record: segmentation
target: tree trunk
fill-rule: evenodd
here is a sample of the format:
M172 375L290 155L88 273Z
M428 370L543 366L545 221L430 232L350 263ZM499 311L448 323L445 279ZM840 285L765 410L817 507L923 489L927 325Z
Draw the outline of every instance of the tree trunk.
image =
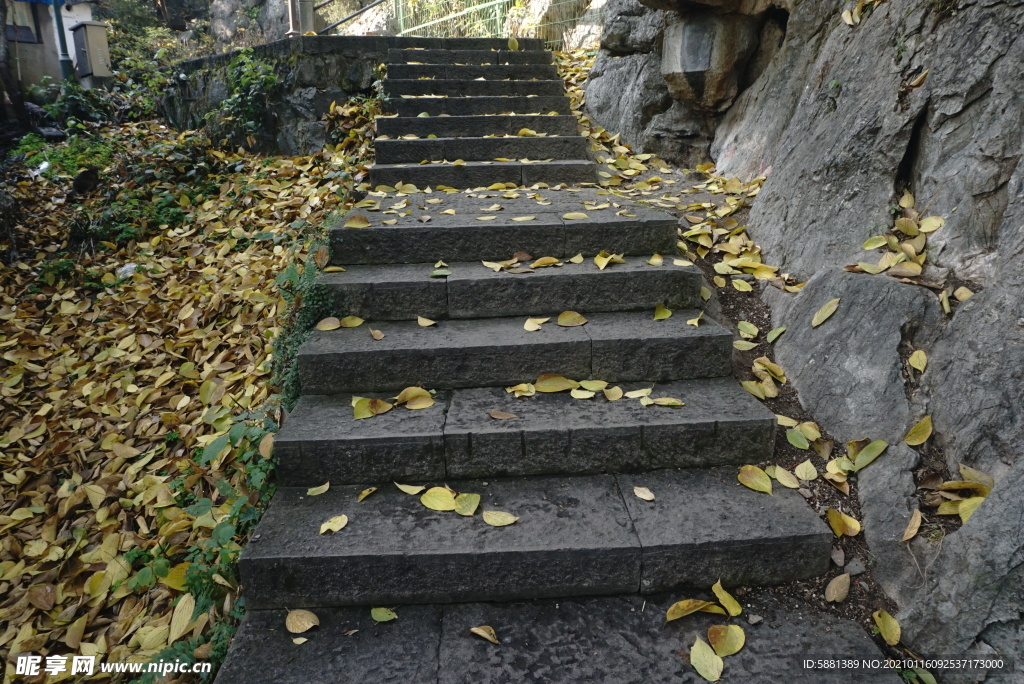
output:
M0 0L0 82L12 102L16 119L22 128L27 132L31 127L27 111L24 105L24 98L19 84L14 78L10 69L9 58L9 49L6 31L7 5L5 0ZM0 106L2 106L2 100L0 100Z
M186 28L186 18L185 14L184 0L156 0L159 13L168 27L173 30L178 31L184 31Z

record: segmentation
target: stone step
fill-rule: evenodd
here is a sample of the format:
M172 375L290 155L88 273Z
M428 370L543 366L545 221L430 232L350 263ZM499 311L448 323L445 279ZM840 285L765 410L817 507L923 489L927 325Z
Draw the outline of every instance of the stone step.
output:
M430 277L435 264L352 265L345 272L324 274L319 280L329 291L334 310L372 320L415 320L418 315L434 319L454 319L486 317L555 315L568 309L586 313L616 311L653 311L660 302L672 310L699 307L702 276L695 267L652 266L644 258L628 258L624 264L615 264L601 271L591 258L578 265L564 261L562 266L538 268L532 273L514 274L504 271L496 272L479 262L448 263L447 269L452 273L446 277Z
M437 389L514 385L535 380L540 374L555 373L575 380L596 379L614 382L644 381L665 382L670 380L727 376L731 371L732 333L706 318L698 328L685 323L699 314L696 310L679 310L668 320L654 321L650 313L590 313L586 326L560 327L550 320L539 333L524 330L525 317L438 321L435 326L423 327L412 321L376 322L352 328L313 332L298 351L298 371L303 394L330 394L398 391L409 386ZM368 332L372 326L386 335L378 342Z
M666 624L665 613L683 594L544 600L515 603L479 603L396 606L398 620L376 624L366 606L318 609L319 627L302 635L310 642L296 646L285 628L286 610L248 610L216 680L217 684L308 684L380 682L438 684L503 684L527 682L550 684L659 684L671 682L704 682L680 653L688 653L697 635L706 641L708 628L728 622L739 624L745 632L744 649L725 659L723 681L750 684L819 684L830 681L845 684L902 684L896 670L849 669L830 678L800 662L811 653L856 662L885 660L886 656L858 623L826 613L772 590L743 598L744 614L735 620L700 612ZM469 631L484 624L492 627L501 643L495 646ZM698 596L711 600L715 597L704 590ZM754 614L761 618L755 625L747 622Z
M414 135L424 138L430 135L447 138L515 134L523 128L528 128L539 133L562 136L574 136L579 134L579 127L576 118L572 116L554 116L545 115L497 115L430 117L411 117L381 116L376 118L377 134L396 138L407 135Z
M712 471L661 471L637 475L523 478L449 482L454 491L480 494L480 508L472 518L430 509L389 483L360 503L356 500L362 486L332 486L324 495L308 496L305 488L280 488L239 559L248 607L256 609L441 602L496 601L668 591L682 587L707 588L720 579L725 586L770 585L817 576L828 569L833 534L795 491L785 490L768 497L738 484L735 467ZM481 511L504 511L520 518L513 524L497 528L482 522ZM348 525L338 533L319 535L321 522L338 515L348 515ZM648 487L657 498L651 503L634 496L633 486Z
M445 114L452 116L489 115L508 114L547 114L554 111L559 115L567 115L571 113L568 98L563 95L556 96L493 96L465 98L457 97L427 97L391 99L384 103L386 110L404 117L416 117L425 113L432 117Z
M500 388L478 388L438 392L434 406L421 410L394 409L371 419L354 420L350 395L303 395L274 441L278 482L285 487L313 487L327 480L335 484L362 484L507 476L639 472L662 468L703 467L760 462L772 456L776 417L730 377L655 384L652 397L673 397L685 403L682 407L643 406L637 399L606 400L600 393L590 400L574 399L565 392L517 398ZM518 418L497 421L489 415L492 410L509 412ZM653 383L624 383L624 391L651 387Z
M515 79L513 80L549 79L553 80L558 78L558 71L554 64L504 64L468 65L434 64L388 64L387 69L387 79L417 79L424 78L469 80L483 78L490 80Z
M431 49L417 50L391 49L388 53L388 63L397 64L440 64L463 65L506 64L552 64L552 53L546 50L536 49L521 50L513 52L506 50L478 49L468 47L464 49Z
M377 38L387 43L393 49L411 52L417 50L484 50L488 51L508 49L508 38L453 38L406 36L390 36ZM545 44L543 39L535 38L517 38L519 50L545 50ZM336 37L325 37L318 40L329 40ZM349 40L353 37L346 37L345 40Z
M393 99L397 99L406 96L439 95L455 98L473 97L526 96L563 96L565 93L563 80L517 80L501 81L433 79L399 80L390 78L385 80L383 88L386 95Z
M591 148L590 139L577 136L549 136L527 137L512 136L508 137L487 137L435 138L411 140L402 139L390 140L375 139L376 162L382 164L418 163L424 160L439 161L444 160L493 161L498 158L509 159L529 159L588 160Z
M529 186L537 183L554 184L562 183L575 184L594 184L599 180L597 164L588 159L573 160L555 160L547 162L508 162L468 161L464 165L440 164L413 165L407 164L376 164L371 168L370 181L372 186L383 185L392 186L401 181L423 187L434 185L445 185L456 188L467 188L484 187L496 183L512 183L516 185Z
M444 262L492 261L508 259L522 250L535 257L552 256L566 259L580 253L589 258L604 250L622 255L650 257L654 253L669 255L676 248L677 218L592 189L578 192L549 190L481 191L451 194L418 192L404 197L368 197L380 201L379 211L357 208L337 218L330 231L331 261L333 265ZM396 167L388 185L393 186L399 181L415 183L419 188L445 183L442 179L413 175L414 169L436 169L438 165ZM343 228L354 215L365 218L371 226L365 228ZM614 201L621 206L596 210L586 208ZM565 219L566 214L585 213L586 219ZM388 214L384 211L410 211L409 215ZM488 211L495 203L503 208L499 211ZM494 215L494 219L480 222L478 218ZM529 221L514 221L529 216L535 217ZM472 168L489 168L479 162ZM441 213L454 209L455 216ZM543 165L529 164L530 169ZM394 225L382 224L394 220Z

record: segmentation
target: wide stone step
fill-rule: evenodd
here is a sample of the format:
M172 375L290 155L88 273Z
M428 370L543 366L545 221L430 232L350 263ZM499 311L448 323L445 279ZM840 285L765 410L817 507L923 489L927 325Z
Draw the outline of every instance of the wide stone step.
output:
M520 602L413 605L395 607L399 619L378 625L365 607L318 609L319 627L302 635L310 641L296 646L285 628L286 610L248 611L216 680L217 684L352 684L370 682L449 684L505 684L523 682L551 684L658 684L672 682L703 682L683 656L699 634L706 642L708 627L730 622L722 616L698 612L667 624L664 615L673 602L692 596L678 593L654 596L625 596ZM743 601L745 614L732 622L741 625L746 637L744 649L725 659L723 681L750 684L821 684L831 681L847 684L899 684L903 681L894 669L849 669L829 680L820 670L803 667L802 659L812 653L853 662L885 660L885 654L856 622L817 612L813 607L770 590ZM501 643L495 646L469 631L484 624L493 627ZM756 625L748 624L747 613L762 618ZM715 600L709 592L699 592L699 597Z
M381 164L418 163L424 160L436 161L447 160L483 161L529 159L588 160L591 146L589 139L578 136L552 137L548 136L534 137L486 137L437 138L410 140L403 139L375 141L376 161Z
M514 96L561 96L565 94L564 82L560 80L515 80L503 81L469 80L431 79L401 80L389 78L384 81L383 91L392 98L400 98L404 96L441 95L449 97Z
M568 98L563 95L556 96L494 96L465 98L445 97L424 97L391 99L385 103L385 108L390 112L405 117L416 117L422 114L433 116L445 115L458 116L512 114L547 114L553 112L559 115L571 114Z
M298 371L303 394L327 394L398 391L409 386L437 389L511 385L534 381L540 374L553 373L577 380L594 379L616 382L641 381L664 382L669 380L727 376L731 370L732 334L719 324L704 319L698 328L686 323L699 314L694 310L680 310L667 320L655 321L650 313L591 313L585 326L561 327L550 320L540 332L525 331L523 317L441 321L427 328L411 321L375 322L358 327L313 332L298 351ZM371 327L384 333L384 338L376 341L368 331Z
M490 80L501 80L558 79L558 71L554 64L510 64L462 65L440 64L387 64L387 78L392 79L417 79L424 78L469 80L483 78Z
M589 258L604 250L614 254L634 255L670 254L676 247L677 218L591 189L578 192L547 190L481 191L470 194L416 193L403 197L368 197L380 203L377 211L359 207L338 218L330 231L331 261L332 265L454 262L506 260L522 250L536 258L547 256L569 258L579 253ZM445 183L435 178L414 176L415 169L438 169L439 165L399 166L387 185L394 187L399 181L412 182L420 188ZM354 216L367 220L368 228L344 228ZM582 212L587 218L564 218ZM488 168L479 162L476 168ZM541 164L528 164L531 169ZM464 166L448 166L456 170Z
M562 266L538 268L531 273L513 274L506 271L496 272L479 262L448 263L447 269L452 273L446 277L431 277L435 264L352 265L345 272L324 274L319 281L328 289L335 311L373 320L415 320L418 315L434 319L554 315L568 309L587 313L613 311L653 311L658 304L664 304L673 310L700 306L701 273L694 267L676 267L667 259L664 266L651 266L644 258L630 258L601 271L591 258L578 265L565 261Z
M484 187L497 183L512 183L516 185L530 186L537 183L554 184L564 183L573 184L594 184L599 180L597 164L588 159L573 160L494 162L468 161L463 165L441 164L412 165L406 164L376 164L371 168L370 181L372 186L383 185L394 186L401 181L424 187L435 185L445 185L456 188L469 188Z
M431 134L441 138L470 137L475 138L490 135L513 135L525 128L550 135L567 136L579 135L579 127L576 118L572 116L552 116L546 115L496 115L433 117L413 117L381 116L376 118L377 134L396 138L407 135L414 135L424 139Z
M438 392L435 405L421 411L398 408L370 419L355 420L350 395L303 395L274 441L278 481L281 486L313 487L327 480L339 485L528 475L639 472L663 468L702 467L759 462L772 456L776 417L729 377L664 383L625 383L621 388L627 391L654 386L653 397L672 397L684 402L684 407L643 406L637 398L607 401L602 394L581 401L561 392L517 398L502 388L479 388ZM501 410L517 417L498 420L489 412Z
M736 481L736 468L711 471L661 471L637 475L525 478L448 482L455 492L480 494L480 508L473 517L427 509L418 499L387 483L360 503L356 500L362 486L333 486L321 496L308 496L305 488L280 488L241 556L240 568L248 606L256 609L442 602L495 601L669 591L681 587L708 587L719 579L727 586L769 585L816 576L827 571L833 534L794 490L778 491L771 497L745 488ZM514 524L496 528L483 522L481 511L502 511L519 517ZM320 535L320 527L329 517L347 515L349 524L337 533ZM634 486L648 487L657 497L652 503L634 496Z
M484 50L488 51L508 49L508 38L484 38L476 37L454 38L408 36L392 36L375 38L387 43L391 49L396 49L405 51L426 50ZM544 39L534 38L518 38L518 49L535 51L545 49ZM318 40L326 40L337 39L337 37L322 37ZM345 37L346 42L354 37Z
M515 51L484 49L475 49L468 47L464 49L431 49L417 50L391 49L388 53L388 62L395 64L440 64L463 65L505 64L552 64L552 52L540 49L531 49Z

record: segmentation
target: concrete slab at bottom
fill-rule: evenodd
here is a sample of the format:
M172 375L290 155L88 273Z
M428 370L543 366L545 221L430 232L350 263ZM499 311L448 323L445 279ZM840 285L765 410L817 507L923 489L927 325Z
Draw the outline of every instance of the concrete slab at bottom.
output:
M824 670L804 667L804 659L884 659L884 654L861 627L851 621L817 613L799 601L771 592L758 592L753 607L763 620L751 626L744 615L728 620L722 616L699 613L665 624L665 611L675 601L691 595L632 596L497 604L487 603L394 607L399 619L378 625L371 619L369 607L316 610L321 625L302 635L309 641L297 646L284 627L286 610L250 611L233 642L228 657L216 680L217 684L337 684L375 682L451 684L508 684L526 682L541 684L647 684L704 682L688 662L688 653L697 635L706 641L708 626L730 622L742 626L747 640L741 652L725 658L722 681L749 684L898 684L902 680L893 671L878 669ZM491 625L502 644L496 646L469 632L471 627Z

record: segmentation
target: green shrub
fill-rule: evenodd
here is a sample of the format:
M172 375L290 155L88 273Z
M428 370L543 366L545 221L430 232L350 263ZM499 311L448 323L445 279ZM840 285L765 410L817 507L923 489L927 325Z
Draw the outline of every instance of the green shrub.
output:
M263 130L268 111L268 101L278 81L272 65L255 57L250 47L239 51L228 67L227 79L228 97L223 100L218 108L208 113L205 117L213 138L220 138L225 145L233 146L245 140L253 147L256 138Z

